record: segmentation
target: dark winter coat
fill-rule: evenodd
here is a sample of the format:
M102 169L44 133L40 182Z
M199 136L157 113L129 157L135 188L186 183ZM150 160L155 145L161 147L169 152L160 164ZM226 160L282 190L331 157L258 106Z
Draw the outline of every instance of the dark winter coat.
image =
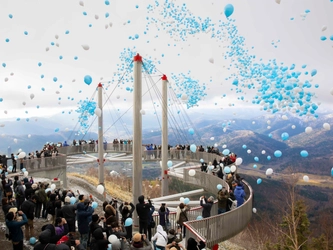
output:
M92 215L94 211L94 209L90 206L89 205L84 203L85 202L81 202L77 204L77 210L78 226L78 230L80 233L81 234L88 234L89 230L89 223L90 223L92 219Z
M136 205L136 210L139 217L139 221L146 222L150 221L149 220L149 215L150 209L152 206L152 204L150 200L147 201L150 203L145 203L144 200L144 196L142 195L138 197L139 204L138 202Z
M35 219L34 218L34 214L36 205L32 200L27 200L23 202L21 206L21 210L22 210L25 215L26 213L27 218L31 220Z
M204 198L205 204L203 203L203 199L200 200L200 205L203 209L202 210L202 216L203 218L207 218L210 217L212 205L213 205L213 201L208 201L207 198Z

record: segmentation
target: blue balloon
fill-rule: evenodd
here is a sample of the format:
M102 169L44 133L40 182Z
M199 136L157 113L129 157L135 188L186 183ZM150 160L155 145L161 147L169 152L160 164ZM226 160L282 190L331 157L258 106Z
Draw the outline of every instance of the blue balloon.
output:
M96 202L92 202L92 208L96 209L98 207L98 203Z
M241 147L244 149L248 148L247 147L245 144Z
M26 168L23 168L22 171L23 173L27 171Z
M173 162L172 161L168 161L167 164L168 168L171 168L173 164Z
M262 179L260 177L259 179L258 177L257 182L258 185L262 183Z
M308 152L306 150L302 150L300 153L301 156L303 157L307 157L308 156Z
M5 67L6 67L6 63L2 63L2 66Z
M324 41L328 38L326 36L322 36L320 37L321 41Z
M8 169L10 171L12 171L13 167L14 166L9 166Z
M271 133L268 135L271 139L272 138L272 134Z
M111 3L107 0L105 1L105 5L109 5Z
M331 174L333 177L333 167L331 170Z
M52 191L51 188L47 188L46 190L45 188L45 193L51 192Z
M267 156L267 160L271 160L271 156Z
M204 218L203 217L199 215L200 216L197 216L196 220L200 220Z
M55 132L59 132L59 128L57 128L56 127Z
M75 204L76 200L76 198L75 197L71 197L70 200L70 204Z
M254 163L253 168L257 168L257 165L255 164Z
M202 159L200 159L200 162L203 163L205 161Z
M224 172L228 174L229 173L231 172L230 166L229 168L228 166L224 168Z
M131 218L127 218L125 221L125 227L132 226L133 222L133 219Z
M88 85L90 85L92 82L92 77L88 75L87 74L84 78L84 82Z
M259 157L255 156L257 157L254 157L254 159L257 163L259 161Z
M282 152L280 150L276 150L274 153L274 156L278 158L282 156Z
M195 144L192 144L190 147L191 152L195 153L197 148Z
M227 18L233 14L234 10L234 8L232 4L227 4L224 9L224 13Z
M281 134L281 137L283 141L290 139L289 138L289 134L285 132Z
M31 237L29 240L30 244L33 245L36 243L36 238L35 237Z
M55 82L57 82L58 78L57 80L57 77L54 77L53 80Z
M315 69L314 68L311 72L311 76L315 76L317 74L317 70Z
M190 201L190 199L189 198L185 198L184 200L184 204L187 205Z
M221 190L222 189L222 185L220 184L218 184L217 187L218 190Z
M229 155L230 151L229 149L224 149L222 153L224 155Z
M188 131L190 135L193 135L194 133L194 129L192 128L191 127Z

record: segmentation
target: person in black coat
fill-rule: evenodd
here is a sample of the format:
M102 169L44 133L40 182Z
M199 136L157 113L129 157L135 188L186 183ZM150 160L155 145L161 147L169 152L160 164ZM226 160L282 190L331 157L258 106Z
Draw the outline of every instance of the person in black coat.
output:
M94 240L93 234L96 229L101 228L103 232L107 231L103 229L99 224L101 220L105 221L105 218L103 217L100 218L97 213L92 215L92 220L90 224L89 225L89 232L88 237L87 246L91 245L91 244Z
M92 241L90 245L90 250L104 250L108 248L108 240L104 237L102 228L100 227L98 228L96 228L92 234Z
M53 249L54 250L56 246L56 244L50 242L51 236L51 232L48 228L40 233L39 238L38 236L39 242L34 246L34 250L38 250L51 249L49 250Z
M190 237L187 242L187 246L186 249L189 250L200 250L204 248L205 248L205 244L204 242L200 240L196 241L194 238Z
M132 215L135 209L135 207L133 203L131 203L125 202L120 205L119 210L122 216L122 222L124 226L125 224L126 219L131 218L132 218ZM127 234L126 238L130 241L131 241L132 237L132 225L130 226L125 226L125 227ZM131 208L131 209L128 208L128 204Z
M214 202L214 197L212 196L211 195L208 199L204 196L203 195L200 199L200 206L204 207L203 208L202 212L202 216L203 218L207 218L210 217L211 211L212 206ZM205 202L205 203L203 202L204 200Z
M36 205L37 195L36 197L35 195L30 198L32 199L26 200L24 201L21 206L21 209L26 216L27 216L28 222L29 223L25 224L25 237L27 241L32 237L34 236L34 223L33 225L34 217L34 213Z
M136 210L139 217L139 231L142 235L143 234L147 235L149 219L150 209L152 206L152 204L150 199L148 196L148 203L145 203L143 194L142 195L138 197L139 204L138 202L136 205Z

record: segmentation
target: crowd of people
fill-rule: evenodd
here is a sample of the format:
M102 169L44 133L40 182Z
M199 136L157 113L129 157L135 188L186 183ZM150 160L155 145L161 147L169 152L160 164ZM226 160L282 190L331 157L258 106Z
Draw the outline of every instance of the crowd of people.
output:
M163 202L158 210L159 220L157 227L153 217L155 208L150 199L146 200L144 196L140 196L136 205L130 202L121 202L115 199L103 202L103 214L97 214L94 208L93 197L75 192L52 187L49 183L36 183L32 177L20 179L18 175L12 179L2 174L1 192L2 200L2 210L5 216L7 229L6 236L12 243L14 250L22 250L24 244L34 244L34 250L48 250L55 249L59 250L74 249L107 250L111 241L113 250L127 249L136 250L168 249L173 250L185 249L181 242L186 233L183 223L188 220L186 214L190 207L182 203L177 207L177 222L180 227L172 228L169 219L170 210ZM132 224L127 221L132 219L133 210L136 210L139 218L139 232L133 235ZM205 244L191 238L188 242L186 249L196 249L197 244L203 248ZM44 223L38 236L36 234L36 220ZM156 233L152 235L152 229L156 228ZM39 240L35 241L35 237Z

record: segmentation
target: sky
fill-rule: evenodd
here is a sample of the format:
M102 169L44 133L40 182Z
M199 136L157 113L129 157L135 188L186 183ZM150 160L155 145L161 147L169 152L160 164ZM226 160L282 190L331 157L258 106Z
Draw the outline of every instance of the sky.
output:
M281 0L280 5L274 0L249 0L209 1L205 0L177 1L168 1L174 7L168 8L165 1L135 0L88 0L84 1L70 0L0 0L0 83L2 87L0 93L0 120L27 122L32 117L45 117L64 112L64 119L78 121L78 115L75 111L80 105L78 101L93 98L98 83L102 82L104 86L105 96L109 96L113 107L120 113L125 112L132 104L132 92L126 89L133 89L132 72L126 70L129 66L133 54L140 53L143 57L144 63L153 67L152 78L157 84L162 74L166 74L172 89L180 96L185 94L199 98L188 111L197 114L218 114L221 109L246 113L248 109L260 112L264 105L252 105L252 98L270 95L271 99L277 98L271 94L284 92L282 101L275 99L274 108L280 113L288 112L288 104L294 104L290 111L305 110L295 104L295 100L288 99L289 90L272 88L265 93L258 92L263 76L241 75L240 68L249 73L249 68L257 68L262 73L266 72L268 63L275 59L277 64L289 67L289 74L293 71L290 67L295 64L296 71L303 72L299 79L302 84L291 92L297 93L303 90L311 94L310 106L314 105L319 107L315 113L331 112L333 96L333 84L330 76L333 64L333 2L329 0ZM143 100L143 107L147 114L154 114L152 103L147 95ZM226 4L232 4L235 9L228 19L225 13ZM237 37L231 38L227 36L231 26L237 33ZM287 81L287 74L280 69L277 74ZM86 84L84 80L85 76L91 76L93 82ZM311 84L311 88L302 88L305 81ZM200 23L200 27L193 28L195 21ZM314 69L318 72L312 78L311 73ZM120 76L124 76L124 81L119 82ZM261 63L267 66L253 66ZM236 78L239 85L233 84ZM202 28L204 24L208 24L207 28ZM252 83L252 88L245 87ZM186 109L187 100L183 102Z

